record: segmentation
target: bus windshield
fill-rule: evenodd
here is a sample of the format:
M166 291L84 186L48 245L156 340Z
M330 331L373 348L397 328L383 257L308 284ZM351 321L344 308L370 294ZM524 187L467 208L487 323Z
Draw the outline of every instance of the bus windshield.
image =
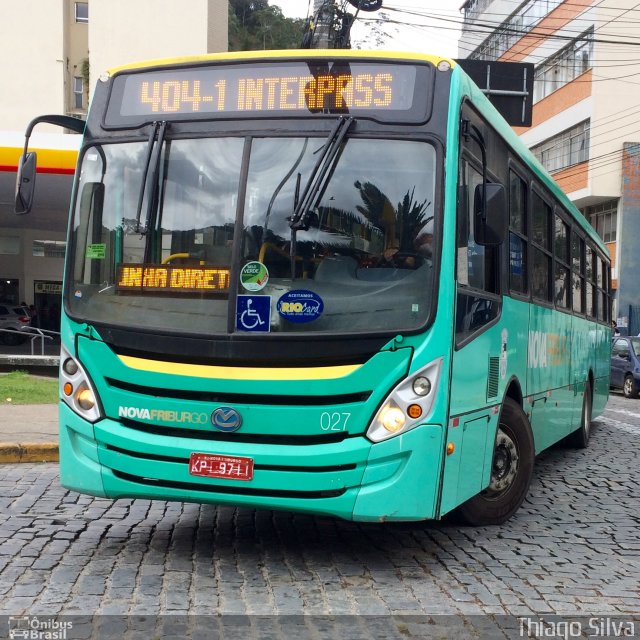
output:
M345 138L335 155L315 175L325 139L301 137L221 138L171 139L167 136L155 145L147 141L94 145L85 151L81 165L73 220L67 307L73 317L89 322L205 336L242 332L311 332L336 333L415 330L424 325L434 302L433 236L438 217L434 210L436 151L430 143L404 140ZM312 184L314 188L303 211L297 206Z

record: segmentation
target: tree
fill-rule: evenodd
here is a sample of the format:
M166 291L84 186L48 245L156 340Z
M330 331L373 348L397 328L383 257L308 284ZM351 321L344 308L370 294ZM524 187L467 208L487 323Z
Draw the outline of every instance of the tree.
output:
M385 47L389 39L398 34L398 28L391 25L389 14L381 10L374 18L366 18L364 22L367 26L366 35L355 39L352 37L353 47L357 49L377 49Z
M278 6L270 6L268 0L229 0L229 51L276 49L292 49L299 48L302 38L304 23L303 19L290 19L285 17Z

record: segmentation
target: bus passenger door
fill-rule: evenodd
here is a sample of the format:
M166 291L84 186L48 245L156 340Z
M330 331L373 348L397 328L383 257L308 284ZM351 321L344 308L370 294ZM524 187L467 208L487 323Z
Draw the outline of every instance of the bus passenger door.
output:
M490 477L497 417L494 407L500 402L499 385L500 356L502 345L501 329L499 323L502 304L499 292L499 248L479 245L475 242L473 224L475 187L483 183L482 166L470 155L462 157L460 167L457 220L457 268L455 334L455 348L453 356L450 402L450 416L447 440L455 445L455 453L446 458L441 505L442 514L475 495L487 485Z

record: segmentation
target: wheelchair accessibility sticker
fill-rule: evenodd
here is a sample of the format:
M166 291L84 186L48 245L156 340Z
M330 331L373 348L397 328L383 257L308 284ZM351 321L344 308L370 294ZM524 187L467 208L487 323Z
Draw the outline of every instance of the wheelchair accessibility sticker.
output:
M271 296L257 295L238 295L236 309L236 330L250 332L270 332L271 301Z
M322 313L324 308L324 304L322 300L316 293L306 290L294 290L286 293L280 297L277 303L277 310L280 316L289 321L295 323L307 323L317 319Z

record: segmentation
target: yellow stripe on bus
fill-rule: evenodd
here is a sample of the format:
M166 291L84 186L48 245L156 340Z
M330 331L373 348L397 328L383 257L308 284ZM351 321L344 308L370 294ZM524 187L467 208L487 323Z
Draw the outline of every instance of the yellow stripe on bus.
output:
M347 376L359 369L362 365L347 365L316 367L286 368L266 368L250 367L197 365L184 363L165 362L127 356L119 356L120 360L129 368L149 372L207 378L215 378L231 380L257 380L261 381L274 380L316 380L339 379Z
M457 66L456 62L450 58L428 54L407 52L376 51L338 50L306 50L302 51L288 50L280 50L276 51L253 51L221 53L180 57L151 60L123 65L108 70L109 76L119 72L156 67L223 61L235 62L244 60L251 61L259 61L283 59L296 60L314 58L351 58L364 60L380 58L386 61L395 60L418 61L432 62L436 67L440 61L446 61L453 67Z

